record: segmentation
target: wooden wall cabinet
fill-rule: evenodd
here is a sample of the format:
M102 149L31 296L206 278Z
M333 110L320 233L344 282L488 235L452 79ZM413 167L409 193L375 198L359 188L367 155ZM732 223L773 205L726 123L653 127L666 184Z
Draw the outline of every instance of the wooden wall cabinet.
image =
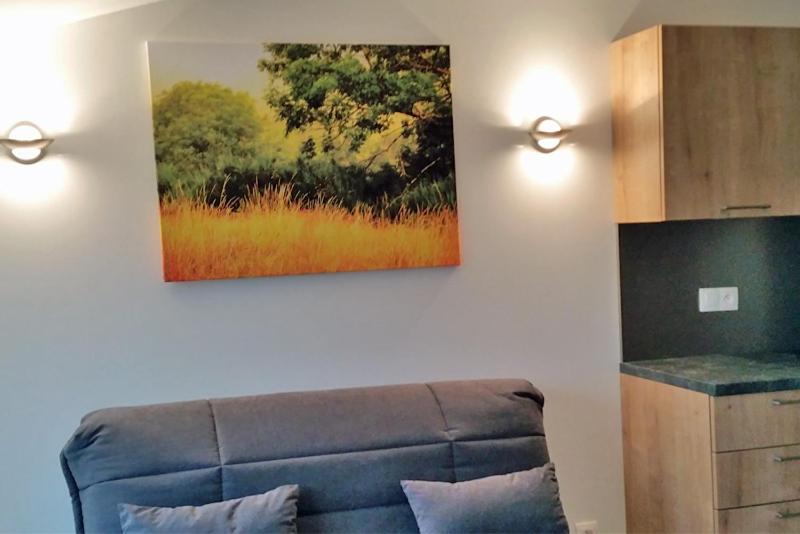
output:
M619 223L800 214L800 29L723 27L657 26L612 43L612 91L616 218Z
M717 397L641 378L623 374L621 380L627 532L722 533L746 532L771 533L800 533L800 390Z

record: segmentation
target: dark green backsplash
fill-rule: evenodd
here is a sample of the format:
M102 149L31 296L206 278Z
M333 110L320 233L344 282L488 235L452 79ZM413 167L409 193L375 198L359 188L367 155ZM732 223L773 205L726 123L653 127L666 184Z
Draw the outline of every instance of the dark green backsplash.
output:
M781 217L619 225L619 242L621 287L623 360L628 361L714 353L800 352L800 217ZM698 288L739 286L739 312L702 313L698 312Z

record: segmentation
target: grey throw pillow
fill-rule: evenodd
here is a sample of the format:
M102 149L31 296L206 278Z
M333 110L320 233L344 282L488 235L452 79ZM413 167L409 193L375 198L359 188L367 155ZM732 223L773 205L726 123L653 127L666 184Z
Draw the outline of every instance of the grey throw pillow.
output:
M560 501L557 481L553 464L549 463L541 467L520 472L455 483L422 481L402 481L401 484L415 516L421 534L466 533L569 533L568 524Z
M120 504L119 509L121 526L123 534L190 533L269 533L296 534L297 501L299 497L299 487L295 485L286 485L262 494L198 506L183 506L174 508L160 507L148 507L129 504Z

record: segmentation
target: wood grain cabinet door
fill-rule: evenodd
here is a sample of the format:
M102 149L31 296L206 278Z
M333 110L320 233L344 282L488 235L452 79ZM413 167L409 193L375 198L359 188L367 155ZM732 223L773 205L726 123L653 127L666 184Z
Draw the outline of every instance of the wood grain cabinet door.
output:
M665 203L667 220L800 214L800 29L664 26L662 37L663 123Z

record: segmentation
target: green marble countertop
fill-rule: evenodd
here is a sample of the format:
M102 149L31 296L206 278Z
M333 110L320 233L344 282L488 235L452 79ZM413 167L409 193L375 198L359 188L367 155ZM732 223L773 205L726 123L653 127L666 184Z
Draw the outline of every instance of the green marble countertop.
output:
M712 396L722 396L796 389L800 389L800 356L793 354L763 354L740 356L716 354L624 362L619 365L622 373L652 380L708 394Z

